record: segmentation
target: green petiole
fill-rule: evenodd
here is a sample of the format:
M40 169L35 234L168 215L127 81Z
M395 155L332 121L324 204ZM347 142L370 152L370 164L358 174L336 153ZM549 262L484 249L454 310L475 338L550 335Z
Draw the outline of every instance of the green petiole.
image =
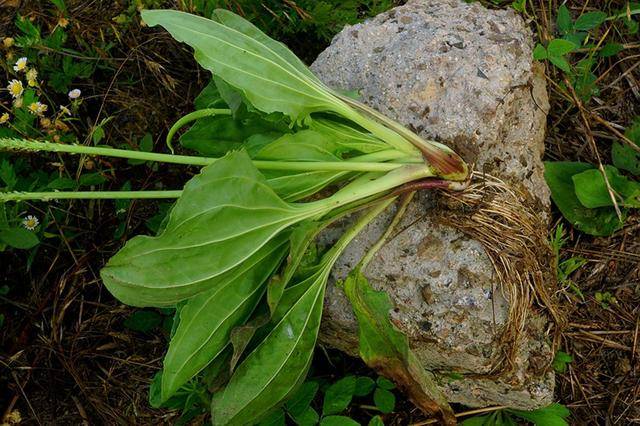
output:
M347 185L331 196L326 199L305 203L304 207L315 211L322 216L333 209L377 195L409 182L435 176L432 172L421 165L399 165L400 167L380 177L376 173L364 175ZM51 192L0 192L0 202L34 200L44 201L70 199L168 199L179 198L182 194L182 190L168 190L164 191L95 191L61 192L57 191Z
M172 153L174 153L172 142L173 137L177 131L185 125L198 119L208 117L212 117L218 115L231 115L232 111L229 109L223 109L207 108L194 111L182 117L177 121L174 124L170 129L166 137L166 144Z
M40 142L23 139L0 138L0 150L42 151L112 157L197 166L206 166L215 163L219 158L177 155L127 150L104 147L95 147L79 145L68 145L46 142ZM303 161L299 162L254 160L253 163L259 170L304 171L342 171L365 172L386 172L402 167L404 163L387 163L383 161L398 160L410 163L421 161L417 158L407 157L404 153L393 150L385 150L352 158L348 160L337 162L317 162Z
M179 198L182 194L182 190L167 190L165 191L80 191L76 192L68 191L61 192L57 191L51 192L0 192L0 202L33 200L46 201L57 200L80 199L172 199Z

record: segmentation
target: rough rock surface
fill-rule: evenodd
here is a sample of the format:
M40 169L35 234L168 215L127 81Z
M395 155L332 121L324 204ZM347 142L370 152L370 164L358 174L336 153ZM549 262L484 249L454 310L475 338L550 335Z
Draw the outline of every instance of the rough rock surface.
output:
M467 4L460 0L415 0L363 23L345 28L311 66L314 72L330 86L344 90L358 90L364 102L413 129L426 138L440 141L454 148L478 170L493 174L529 192L537 201L541 215L546 217L550 193L544 182L541 158L548 105L544 79L532 62L532 36L521 18L511 10L488 10L477 3ZM525 409L533 409L552 403L554 376L548 368L552 354L541 330L545 320L531 321L527 329L528 336L517 350L516 369L507 377L494 378L489 374L499 358L500 346L497 341L508 314L508 302L501 295L491 262L480 244L455 230L436 222L430 194L422 194L414 200L398 229L399 233L378 253L365 272L374 287L388 292L396 306L390 317L408 335L412 347L425 366L439 375L441 386L450 401L472 406L505 405ZM357 354L357 322L342 290L331 284L328 288L321 341L352 354ZM334 269L332 281L343 278L381 233L389 219L388 215L378 219L351 244ZM328 243L341 231L336 227L321 238ZM450 379L453 372L464 375L463 379Z

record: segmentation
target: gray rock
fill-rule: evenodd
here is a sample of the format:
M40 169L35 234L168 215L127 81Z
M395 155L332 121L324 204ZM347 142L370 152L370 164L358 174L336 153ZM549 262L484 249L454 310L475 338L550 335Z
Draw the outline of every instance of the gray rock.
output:
M460 0L416 0L357 25L346 27L312 65L313 71L331 87L346 90L359 90L364 102L413 129L423 137L440 141L452 147L479 170L498 176L531 195L544 220L550 203L541 160L548 103L544 78L532 60L532 36L521 18L511 10L488 10L477 3L467 4ZM395 324L409 337L411 346L423 364L439 376L442 389L450 400L470 406L504 405L524 409L533 409L549 404L553 399L554 376L548 367L553 356L543 333L545 319L530 320L526 337L518 346L514 370L506 377L492 375L502 349L499 343L500 330L507 320L509 304L501 294L491 261L480 243L436 220L433 195L422 194L412 202L399 228L399 233L380 250L365 272L373 287L387 291L397 308L390 315ZM330 283L327 293L321 341L351 354L357 354L357 321L341 289ZM377 219L351 244L334 269L332 276L333 283L345 276L383 231L390 218L390 213ZM343 223L325 233L320 240L327 245L341 232ZM451 379L453 372L464 375L464 379Z

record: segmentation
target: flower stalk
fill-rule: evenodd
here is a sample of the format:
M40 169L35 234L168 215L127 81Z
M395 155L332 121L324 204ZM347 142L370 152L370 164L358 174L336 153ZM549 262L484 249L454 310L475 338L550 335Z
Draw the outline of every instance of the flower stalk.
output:
M167 190L163 191L79 191L75 192L69 191L37 192L0 192L0 203L12 201L19 201L36 200L45 202L54 200L89 199L162 199L174 199L179 198L182 194L182 190Z
M106 147L96 147L80 145L68 145L55 143L34 141L24 139L0 138L0 150L29 151L42 151L62 153L112 157L195 166L207 166L216 162L219 158L166 154L118 149ZM253 164L261 170L302 171L342 171L365 172L384 172L394 170L403 166L405 162L410 163L420 161L416 158L406 157L406 154L393 150L386 150L337 162L281 161L254 160ZM384 161L401 159L401 163L388 163Z

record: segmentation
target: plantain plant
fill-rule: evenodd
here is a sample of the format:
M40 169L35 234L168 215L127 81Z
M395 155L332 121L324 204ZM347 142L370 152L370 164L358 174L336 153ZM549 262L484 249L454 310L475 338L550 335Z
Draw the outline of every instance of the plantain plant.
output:
M0 138L0 149L99 155L202 166L200 173L187 182L182 190L159 191L0 193L0 201L87 198L178 198L157 236L134 236L103 268L100 275L109 291L122 302L137 307L177 307L176 322L162 370L159 401L167 401L186 385L205 374L215 390L211 403L212 424L255 424L276 409L304 382L318 335L326 284L334 262L354 236L401 194L422 187L460 189L470 174L464 161L446 146L425 140L376 111L324 85L291 51L239 16L224 10L216 10L211 20L181 12L166 10L143 10L142 17L149 26L161 25L176 39L191 46L200 65L214 74L211 82L196 99L196 110L177 121L167 136L169 147L175 134L185 125L191 126L180 138L181 147L198 152L195 156L128 151L99 146L94 147ZM406 341L388 321L389 301L369 288L358 268L347 282L347 290L361 325L361 349L364 359L398 382L411 375L411 383L399 383L420 407L440 414L446 423L453 423L453 414L425 371L420 371ZM346 215L361 210L366 210L333 247L313 262L308 254L314 239L323 228Z

